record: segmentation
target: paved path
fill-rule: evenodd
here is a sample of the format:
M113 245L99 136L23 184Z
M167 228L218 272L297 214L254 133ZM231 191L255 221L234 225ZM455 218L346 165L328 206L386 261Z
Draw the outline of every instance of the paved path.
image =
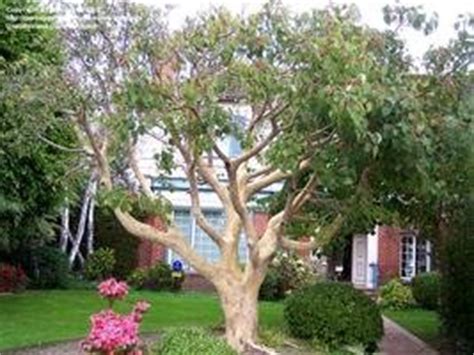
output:
M380 344L380 354L389 355L436 355L439 353L421 340L391 320L383 316L385 334Z

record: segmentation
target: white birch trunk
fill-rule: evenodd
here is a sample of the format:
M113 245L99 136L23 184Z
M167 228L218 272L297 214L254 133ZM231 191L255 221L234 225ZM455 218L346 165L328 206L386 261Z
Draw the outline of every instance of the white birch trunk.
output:
M88 216L87 227L87 256L90 256L94 251L94 222L95 200L95 196L97 188L97 181L94 181L94 182L92 190L92 195L90 201Z
M89 180L85 191L80 214L78 225L76 232L75 238L73 238L73 244L70 252L69 259L69 265L71 269L76 258L78 254L81 243L84 235L88 217L88 213L92 197L96 184L97 176L96 172L93 172Z
M64 207L62 208L61 215L61 225L60 240L59 245L62 252L66 253L68 244L70 230L69 232L69 207L67 199L66 198Z

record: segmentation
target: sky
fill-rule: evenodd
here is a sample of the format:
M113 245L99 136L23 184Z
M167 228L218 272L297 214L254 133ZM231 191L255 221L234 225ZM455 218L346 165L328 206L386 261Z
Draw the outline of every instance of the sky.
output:
M413 57L419 60L424 52L432 45L437 46L446 44L454 35L453 25L460 13L474 13L474 0L401 0L399 4L408 5L422 5L426 10L438 12L439 18L438 31L427 37L412 30L404 30L401 34L406 41ZM248 13L259 9L266 0L134 0L141 3L151 4L158 6L172 5L174 9L171 13L169 19L172 28L177 28L183 23L185 18L208 8L213 5L222 5L233 11ZM374 0L285 0L281 1L293 11L298 12L314 8L322 8L331 3L336 4L353 3L357 5L361 13L362 21L372 27L381 28L385 27L382 17L382 7L387 4L394 4L394 1Z

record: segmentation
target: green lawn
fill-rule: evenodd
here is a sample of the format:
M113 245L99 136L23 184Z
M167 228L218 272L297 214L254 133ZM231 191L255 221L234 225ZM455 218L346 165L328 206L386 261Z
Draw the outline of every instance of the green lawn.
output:
M66 291L43 291L27 292L16 295L0 296L0 350L25 346L38 345L43 343L85 337L89 326L89 318L91 314L100 310L106 306L106 302L98 297L96 291L74 290ZM182 293L178 294L151 292L132 292L124 302L118 302L117 310L124 312L129 311L136 300L144 299L151 303L152 307L146 315L142 326L144 331L155 331L165 327L189 325L210 326L218 325L222 320L222 314L216 296L211 295ZM264 302L260 304L260 324L267 328L279 327L282 322L282 308L281 304Z
M400 310L395 311L391 310L384 311L384 314L391 319L426 342L436 347L439 345L440 339L439 333L440 325L440 319L438 315L435 311L423 310L424 309L412 308L414 309Z

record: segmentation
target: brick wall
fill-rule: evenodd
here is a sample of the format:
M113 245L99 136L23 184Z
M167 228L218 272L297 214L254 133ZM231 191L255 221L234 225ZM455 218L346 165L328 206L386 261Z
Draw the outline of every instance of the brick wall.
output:
M379 284L382 284L395 277L399 277L400 259L400 229L395 227L385 226L380 226L378 230L378 253L379 275Z
M166 248L162 244L149 241L150 240L141 240L137 250L138 256L137 261L138 267L143 268L147 268L153 266L158 260L166 261ZM162 231L166 230L166 225L160 217L156 216L157 217L149 217L146 221L146 223Z
M253 217L253 221L257 234L261 237L265 230L267 226L269 218L268 214L263 212L254 212Z
M185 290L195 291L208 292L214 292L215 288L210 281L209 281L202 276L198 274L194 273L190 273L186 275L186 276L182 286L184 291Z

